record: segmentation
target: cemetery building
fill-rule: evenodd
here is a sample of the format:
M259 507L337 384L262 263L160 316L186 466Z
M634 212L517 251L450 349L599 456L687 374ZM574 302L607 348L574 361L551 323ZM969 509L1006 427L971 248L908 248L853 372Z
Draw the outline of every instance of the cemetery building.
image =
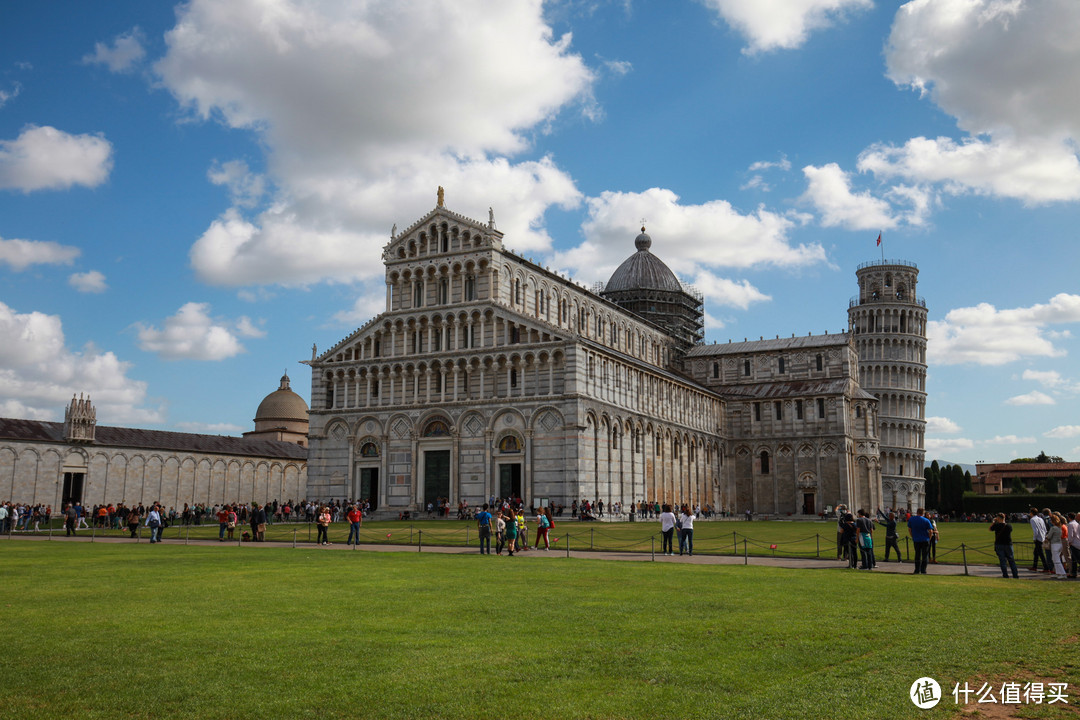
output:
M278 389L264 400L255 416L256 430L242 438L97 425L97 413L89 398L73 398L65 413L64 423L0 418L0 499L53 506L54 511L73 501L88 505L118 503L143 506L156 501L178 509L188 505L297 499L307 496L306 402L290 390L287 375Z

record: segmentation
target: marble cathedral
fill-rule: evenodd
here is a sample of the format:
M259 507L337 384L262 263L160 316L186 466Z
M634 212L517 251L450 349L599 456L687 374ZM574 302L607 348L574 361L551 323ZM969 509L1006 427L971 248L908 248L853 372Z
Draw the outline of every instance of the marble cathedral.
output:
M840 503L853 507L914 507L922 502L926 304L915 295L918 268L901 260L866 264L858 270L860 294L850 302L848 333L703 345L703 301L651 251L652 240L643 227L634 251L603 286L590 290L507 249L491 215L485 224L446 209L441 189L436 208L402 232L394 231L384 250L386 310L321 354L313 349L307 496L365 498L380 510L419 509L439 499L476 504L495 497L517 496L534 505L570 503L575 499L688 503L736 512L814 515Z

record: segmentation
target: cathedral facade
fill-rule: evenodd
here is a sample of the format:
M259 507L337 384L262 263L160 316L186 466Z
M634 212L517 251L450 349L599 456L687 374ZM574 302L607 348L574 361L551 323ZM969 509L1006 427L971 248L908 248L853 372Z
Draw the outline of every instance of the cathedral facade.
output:
M520 497L531 505L569 504L576 499L697 504L734 512L814 515L836 505L905 507L921 501L914 483L883 498L878 397L861 386L856 332L721 345L703 345L702 296L680 282L651 249L652 240L642 228L633 252L604 286L593 291L506 249L492 217L485 224L446 209L441 194L437 207L401 233L395 231L384 249L386 310L323 353L313 350L307 496L367 499L379 510L417 510L437 501L481 503L492 497Z

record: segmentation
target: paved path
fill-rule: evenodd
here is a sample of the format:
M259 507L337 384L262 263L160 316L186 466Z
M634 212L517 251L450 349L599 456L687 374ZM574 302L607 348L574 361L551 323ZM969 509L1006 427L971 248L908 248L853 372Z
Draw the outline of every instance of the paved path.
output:
M549 551L533 550L516 553L512 559L507 556L492 556L493 561L525 559L524 561L562 559L568 558L706 565L749 565L798 569L827 570L856 573L865 571L847 569L847 563L835 560L750 556L711 555L673 556L645 553L563 550L553 548ZM382 544L359 544L355 549L367 552L418 552L442 554L478 554L478 549L458 546L424 546L418 550L417 546ZM91 537L84 531L75 539L53 534L51 542L130 544L135 542L125 537ZM900 563L894 562L878 562L874 573L911 574L913 566L910 562ZM946 564L929 564L927 575L965 575L964 565ZM968 564L966 575L981 577L1001 577L1000 570L996 565ZM338 544L323 546L302 542L294 547L326 552L354 552L353 546ZM277 547L282 548L293 548L292 542L238 543L233 540L230 544L246 549ZM32 535L0 536L0 553L6 541L51 541L46 534ZM195 539L168 539L163 542L169 545L189 545L212 546L223 544L213 540ZM1020 579L1035 580L1052 580L1053 576L1020 567ZM148 544L144 538L140 544Z

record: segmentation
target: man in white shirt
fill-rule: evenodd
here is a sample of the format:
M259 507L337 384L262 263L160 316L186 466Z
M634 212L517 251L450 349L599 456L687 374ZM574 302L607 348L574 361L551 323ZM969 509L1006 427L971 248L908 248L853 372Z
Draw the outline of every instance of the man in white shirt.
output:
M1043 566L1043 572L1050 572L1051 568L1049 562L1049 558L1044 554L1043 547L1043 542L1046 538L1047 528L1045 523L1036 508L1031 508L1029 523L1032 529L1034 546L1033 553L1033 564L1030 571L1039 572L1039 561L1042 560Z
M1080 564L1080 518L1076 513L1068 513L1069 523L1067 524L1068 536L1068 541L1071 559L1068 577L1073 578L1077 578L1077 569Z

